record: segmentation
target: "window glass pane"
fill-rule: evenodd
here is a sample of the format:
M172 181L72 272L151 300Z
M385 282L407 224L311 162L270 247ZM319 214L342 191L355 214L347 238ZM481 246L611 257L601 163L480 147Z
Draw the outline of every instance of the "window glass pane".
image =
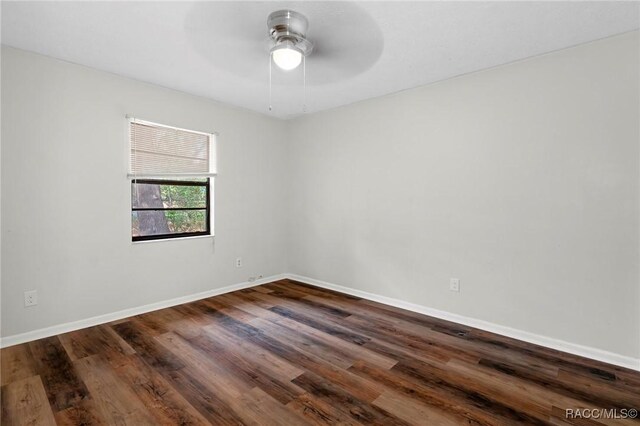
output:
M157 184L137 183L132 183L132 204L133 208L206 208L206 186L167 185Z
M196 232L207 232L207 219L206 210L196 210L180 211L182 210L168 211L132 211L132 236L144 236Z

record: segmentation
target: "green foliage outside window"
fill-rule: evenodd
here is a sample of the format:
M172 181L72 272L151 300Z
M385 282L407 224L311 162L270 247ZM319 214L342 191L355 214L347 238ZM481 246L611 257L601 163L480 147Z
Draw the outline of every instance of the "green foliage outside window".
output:
M161 198L165 207L178 208L206 207L206 191L204 187L195 187L175 185L160 185ZM206 212L203 210L191 211L166 211L165 214L169 228L172 232L190 232L201 231L206 228Z

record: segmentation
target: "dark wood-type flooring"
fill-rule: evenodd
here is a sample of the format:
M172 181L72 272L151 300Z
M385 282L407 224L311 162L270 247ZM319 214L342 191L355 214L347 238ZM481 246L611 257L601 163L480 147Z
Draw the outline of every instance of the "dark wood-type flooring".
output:
M380 304L286 280L281 281L3 349L1 353L2 425L114 425L233 425L362 424L407 425L624 424L640 424L630 420L565 419L565 408L640 409L640 373Z

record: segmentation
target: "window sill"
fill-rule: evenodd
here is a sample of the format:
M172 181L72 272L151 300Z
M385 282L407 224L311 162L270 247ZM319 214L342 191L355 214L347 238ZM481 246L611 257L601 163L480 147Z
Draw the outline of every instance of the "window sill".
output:
M199 239L212 239L216 236L212 235L198 235L196 236L181 237L173 238L169 238L149 240L135 241L131 241L131 244L134 245L152 243L166 242L175 241L194 240Z

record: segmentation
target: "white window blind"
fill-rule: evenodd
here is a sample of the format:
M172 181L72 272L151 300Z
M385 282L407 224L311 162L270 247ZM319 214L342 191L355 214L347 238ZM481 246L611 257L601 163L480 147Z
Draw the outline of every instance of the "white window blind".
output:
M177 128L131 118L130 123L130 178L195 177L215 176L215 134L206 133Z

